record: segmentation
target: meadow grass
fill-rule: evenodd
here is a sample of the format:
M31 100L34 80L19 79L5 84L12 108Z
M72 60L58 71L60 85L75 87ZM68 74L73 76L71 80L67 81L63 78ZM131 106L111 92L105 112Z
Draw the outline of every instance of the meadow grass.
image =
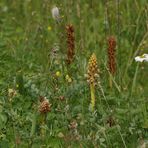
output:
M148 143L148 89L147 85L148 79L147 75L148 71L147 62L139 63L134 61L135 56L148 52L148 5L147 0L48 0L1 0L0 3L0 102L0 147L5 148L9 147L36 148L40 147L63 148L105 148L134 148L139 147L144 148ZM95 103L93 111L90 107L91 99L91 93L89 84L86 77L89 59L94 52L97 58L99 73L99 79L97 85L95 85ZM115 54L116 71L114 75L110 72L108 64L108 38L114 37L116 41ZM52 18L51 10L55 6L60 10L60 20L58 21ZM66 25L72 25L74 30L69 37L66 31ZM71 63L67 65L67 58L72 58Z

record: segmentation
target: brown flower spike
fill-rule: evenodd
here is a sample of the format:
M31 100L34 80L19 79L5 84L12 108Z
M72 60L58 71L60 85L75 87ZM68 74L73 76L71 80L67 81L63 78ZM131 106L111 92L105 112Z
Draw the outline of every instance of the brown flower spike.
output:
M72 24L66 26L67 41L67 64L71 64L74 59L75 51L74 52L75 47L74 40L75 42L74 32L74 28Z
M48 100L48 99L45 98L47 97L41 97L40 100L39 112L44 114L51 111L51 105Z
M115 54L116 42L115 38L111 36L110 38L109 36L108 43L108 60L109 70L112 75L114 75L116 71L116 67Z

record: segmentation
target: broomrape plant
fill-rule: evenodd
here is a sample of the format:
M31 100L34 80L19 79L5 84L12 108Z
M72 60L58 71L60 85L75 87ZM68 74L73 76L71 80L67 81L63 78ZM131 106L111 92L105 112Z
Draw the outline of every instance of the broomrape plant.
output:
M41 119L42 117L41 122L41 136L44 137L46 133L46 130L42 127L46 125L46 119L47 113L51 111L51 105L46 97L42 97L41 95L40 100L39 109L38 109L41 115Z
M95 105L95 87L97 84L97 79L99 75L98 75L99 73L97 61L96 55L93 53L89 60L87 74L87 82L88 82L90 86L91 100L91 110L94 111Z
M114 37L112 36L108 38L108 50L107 48L108 54L108 66L110 74L109 81L110 88L112 88L112 80L111 75L114 76L116 71L116 59L115 55L116 41Z
M67 41L67 64L71 64L72 63L74 59L75 52L74 49L75 51L75 46L74 42L75 42L74 32L74 28L72 24L70 24L66 26Z

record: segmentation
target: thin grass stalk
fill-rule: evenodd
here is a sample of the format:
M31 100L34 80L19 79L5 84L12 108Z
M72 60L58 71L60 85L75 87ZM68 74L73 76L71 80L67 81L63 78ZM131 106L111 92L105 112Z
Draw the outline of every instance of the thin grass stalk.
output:
M131 93L131 98L135 89L136 85L137 76L139 68L139 62L136 67L135 73L132 84Z
M113 84L114 84L116 89L117 89L120 94L121 90L119 86L112 75L110 73L107 66L105 65L105 61L102 60L106 69L107 70L109 74L111 79L112 79Z
M118 126L115 127L117 127L117 131L118 131L122 140L124 147L127 148L127 146L124 139Z
M120 40L120 29L121 31L120 25L121 27L120 22L120 4L119 0L116 0L116 6L117 12L116 10L117 14L116 13L117 17L117 41L118 55L118 59L119 59L117 64L118 66L118 73L119 73L118 76L118 81L121 82L121 69L120 71L121 66L120 68L119 65L121 65L122 61L121 60L121 55Z
M138 15L136 22L137 25L136 26L135 33L133 41L133 47L132 51L131 49L130 51L128 60L127 65L125 69L124 75L124 77L127 72L133 61L133 56L131 55L135 54L134 55L136 54L134 53L133 52L134 47L135 48L134 46L136 41L137 34L139 25L138 26L140 19L140 17L143 11L144 10L141 10ZM136 51L137 51L137 50L136 49Z
M109 7L108 9L109 1L107 0L105 0L105 24L106 36L111 34L111 28L109 14Z

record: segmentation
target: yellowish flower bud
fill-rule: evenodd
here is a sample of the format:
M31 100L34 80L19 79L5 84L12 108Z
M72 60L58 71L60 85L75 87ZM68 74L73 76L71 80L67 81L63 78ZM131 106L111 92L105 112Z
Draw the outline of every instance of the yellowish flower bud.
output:
M56 74L57 77L60 77L61 75L60 71L57 71Z
M68 75L65 76L67 77L65 77L67 82L70 83L72 82L72 78Z
M50 27L52 26L48 26L47 30L50 31L51 31L52 28Z

